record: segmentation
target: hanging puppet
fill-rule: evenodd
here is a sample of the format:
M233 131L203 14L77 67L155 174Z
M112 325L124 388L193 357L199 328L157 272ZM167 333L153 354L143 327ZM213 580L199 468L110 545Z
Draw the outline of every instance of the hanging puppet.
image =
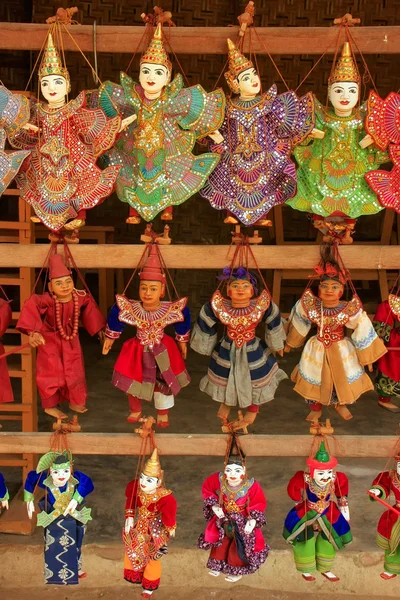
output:
M24 499L26 503L29 520L35 511L34 496L35 489L39 487L45 490L45 496L39 503L40 512L37 517L37 526L43 527L45 543L44 556L44 569L45 583L63 585L78 584L80 578L87 577L82 568L82 543L88 521L92 520L90 509L83 505L87 496L94 490L91 478L79 471L73 471L73 464L71 454L64 452L55 452L51 451L41 457L36 470L28 473L24 488Z
M397 291L397 294L390 294L388 300L380 304L377 309L374 319L373 324L378 335L383 341L388 350L377 362L377 373L375 381L375 388L379 395L378 401L379 405L392 412L400 412L400 408L390 401L395 398L400 398L400 329L398 325L400 318L400 296Z
M210 575L216 577L224 573L226 581L234 583L240 580L243 576L255 573L266 560L270 549L264 539L261 529L266 523L264 514L267 506L267 502L260 484L252 478L248 478L245 456L234 433L229 439L226 458L223 471L209 476L204 482L202 488L202 494L204 502L203 513L207 523L205 532L199 536L198 547L205 550L211 550L207 564Z
M153 453L144 466L139 478L130 482L126 489L125 526L123 532L123 538L125 546L124 571L124 579L129 582L142 585L142 598L149 598L159 586L161 577L162 567L161 558L169 552L167 546L170 538L175 538L177 503L172 491L166 488L163 481L163 472L159 461L157 449L154 449Z
M3 509L7 510L9 507L9 493L7 488L5 482L4 476L0 473L0 507Z
M14 94L2 85L0 85L0 197L10 184L20 169L25 159L31 153L28 151L5 151L5 144L8 136L11 138L19 132L25 127L29 127L29 104L27 98L18 94Z
M350 515L347 497L348 493L348 478L344 473L336 471L337 459L329 454L323 440L315 457L309 457L306 462L310 472L298 471L289 482L287 490L289 496L296 504L290 511L285 520L283 536L288 543L292 545L296 568L307 582L315 581L314 572L319 571L323 577L334 583L340 579L331 571L337 551L342 549L353 540L349 525ZM332 499L333 493L337 499L337 503Z
M294 147L312 133L314 126L314 104L311 92L300 98L292 90L279 95L275 84L266 92L261 94L261 85L259 76L252 62L239 51L230 39L228 39L229 57L229 69L225 74L229 87L236 96L227 101L225 120L219 131L223 137L223 142L209 146L211 150L221 153L221 160L209 177L199 194L209 200L214 209L228 211L225 223L236 223L240 221L245 225L266 225L271 223L265 217L272 207L283 203L295 195L297 187L296 167L290 157Z
M39 80L41 91L47 103L31 102L30 123L36 127L36 132L19 130L9 137L13 147L31 150L31 155L16 179L23 198L32 206L36 215L35 222L40 221L50 229L57 232L64 228L68 230L77 230L85 224L86 211L96 206L112 193L119 168L118 166L110 166L103 170L96 166L97 158L114 144L118 133L132 122L132 118L122 121L118 114L109 119L100 108L94 109L86 108L86 94L82 91L76 99L69 101L70 81L68 70L63 64L50 31L39 69Z
M130 206L127 223L140 223L141 217L146 221L152 221L157 214L162 212L161 219L168 221L172 219L172 207L183 203L200 189L220 159L218 153L205 153L194 157L192 150L197 139L209 136L218 141L222 139L216 130L222 124L225 102L224 95L221 89L208 94L199 84L185 89L180 73L171 81L172 66L163 45L161 23L156 28L152 41L140 60L139 84L125 73L121 73L121 86L106 81L99 90L99 103L108 116L114 116L117 110L124 116L137 115L137 120L119 139L113 148L106 153L102 162L106 165L122 166L116 181L116 191L120 200Z
M6 358L0 358L0 404L2 403L13 402L14 397L7 366ZM0 339L4 335L12 320L12 312L10 302L6 299L0 298ZM4 354L5 350L3 345L0 340L0 356Z
M163 301L167 284L165 272L160 259L158 244L152 244L147 247L145 261L141 268L140 275L139 294L140 300L131 300L123 295L116 295L116 302L109 315L103 349L103 354L107 354L115 341L121 334L127 324L136 327L136 336L124 343L114 368L113 385L128 395L130 411L127 422L136 422L141 418L143 400L150 402L153 398L157 414L157 427L168 427L169 423L168 412L174 405L174 397L181 389L189 384L190 380L185 364L190 333L190 314L187 304L187 298L179 298L174 301ZM164 328L173 323L176 332L175 341L164 332Z
M28 336L30 347L37 348L36 381L44 411L57 419L64 419L68 417L58 406L64 402L69 402L69 408L76 413L83 413L87 411L86 407L87 391L82 350L79 339L79 319L90 335L100 334L105 328L106 321L90 293L75 289L71 271L65 265L61 255L53 254L49 260L49 291L42 294L34 294L24 303L17 324L17 329Z
M391 92L384 101L376 92L371 90L367 104L368 111L365 123L366 129L369 134L378 148L383 151L389 150L389 154L394 166L390 172L383 170L370 171L364 176L372 189L378 196L380 203L386 208L391 208L400 214L400 126L399 122L400 106L400 94Z
M380 575L382 579L387 580L393 579L400 574L400 537L399 533L400 529L400 452L394 456L395 462L395 469L382 472L375 478L369 491L370 499L380 501L387 509L381 516L378 524L376 541L379 547L384 550L384 570ZM390 497L393 492L395 505L394 503L393 507L386 502Z
M298 188L296 196L287 202L292 208L312 213L315 227L325 232L331 232L331 237L346 239L347 243L352 241L350 236L357 216L379 213L382 208L375 194L366 183L364 174L378 168L380 164L388 160L388 156L371 145L374 140L364 130L365 106L358 107L361 78L353 57L349 43L345 42L341 55L333 69L329 78L329 97L333 110L325 107L316 100L316 126L325 132L323 139L307 139L295 149L294 153L298 163Z
M192 333L191 348L201 354L211 356L207 375L203 377L200 383L200 389L219 403L218 417L226 424L232 407L246 409L243 422L250 425L254 422L261 405L273 400L278 384L288 376L279 368L273 352L283 356L285 336L280 313L278 308L273 302L265 286L259 295L256 275L243 266L236 267L232 266L224 269L220 280L227 281L226 293L228 297L224 297L219 289L213 294L211 300L202 307ZM265 341L256 337L256 326L262 322L265 326ZM220 322L227 328L223 336L218 342L218 326Z
M363 367L368 366L369 371L373 371L373 363L382 357L386 352L383 341L378 337L353 287L353 298L349 301L342 300L348 274L338 263L330 245L324 245L321 250L321 263L314 269L319 277L318 298L308 287L292 310L289 319L289 326L285 348L285 352L302 346L312 326L317 326L317 333L306 342L299 362L290 377L295 384L294 390L304 398L311 410L306 420L313 421L321 418L323 406L333 406L343 419L349 420L353 417L348 406L356 402L363 393L373 389L373 383ZM351 338L345 335L346 329L352 330Z

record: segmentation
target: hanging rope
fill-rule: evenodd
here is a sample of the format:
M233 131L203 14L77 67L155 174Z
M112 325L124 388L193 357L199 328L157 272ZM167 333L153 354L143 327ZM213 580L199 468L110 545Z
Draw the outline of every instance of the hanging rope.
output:
M260 44L261 44L272 63L281 80L285 86L288 92L290 89L286 82L286 81L277 64L270 53L263 41L259 35L256 28L254 28L254 31Z
M125 73L128 73L129 70L135 57L138 52L141 45L149 29L152 31L153 29L151 25L147 23L144 28L144 30L142 36L139 41L135 50L125 70Z

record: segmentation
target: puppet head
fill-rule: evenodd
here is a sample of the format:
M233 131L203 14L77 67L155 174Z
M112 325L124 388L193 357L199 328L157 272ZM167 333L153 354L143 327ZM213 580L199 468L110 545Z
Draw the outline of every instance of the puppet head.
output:
M341 56L337 61L334 69L329 79L329 99L333 106L336 115L345 117L351 115L353 110L357 104L359 99L359 88L361 80L357 66L352 55L349 43L345 41L342 51Z
M236 441L236 436L232 435L230 440L224 466L224 477L229 487L233 488L241 486L244 482L246 478L246 459L243 451Z
M260 93L261 87L260 77L254 67L253 63L242 54L231 40L228 37L229 66L229 70L225 73L225 77L230 88L235 94L240 94L241 99L252 99Z
M72 474L72 456L64 452L49 452L42 456L38 463L36 471L40 473L49 469L53 484L57 487L64 487L69 480Z
M71 297L72 292L74 288L74 283L71 272L65 265L62 256L59 254L53 254L49 260L49 282L48 287L50 292L60 301L68 301Z
M43 53L42 59L39 70L39 79L43 96L51 106L57 107L62 106L65 102L65 98L70 91L70 79L68 71L62 64L61 58L58 51L53 42L52 34L50 32L47 39L47 46Z
M314 269L320 279L318 294L324 306L328 308L337 306L344 291L344 287L346 282L346 274L340 267L333 253L333 247L329 244L322 245L320 250L321 256L321 261Z
M158 307L161 299L165 294L166 277L161 264L156 244L152 244L146 261L140 273L139 295L144 307L148 310L153 310Z
M157 488L161 486L163 477L163 473L158 456L158 451L155 447L151 456L147 461L140 476L140 489L145 493L150 495L154 493Z
M233 307L244 307L248 306L252 297L258 292L257 285L258 284L256 275L242 266L232 270L230 267L225 267L223 270L222 275L217 278L221 281L227 280L227 296L231 299Z
M140 60L140 66L139 81L148 99L154 99L159 97L163 89L170 81L172 70L172 65L165 50L162 39L162 25L158 24L152 40Z
M334 475L334 470L338 463L337 459L329 454L325 447L325 443L321 441L319 449L314 458L309 457L306 462L309 467L311 477L319 487L324 488L328 486L332 482Z

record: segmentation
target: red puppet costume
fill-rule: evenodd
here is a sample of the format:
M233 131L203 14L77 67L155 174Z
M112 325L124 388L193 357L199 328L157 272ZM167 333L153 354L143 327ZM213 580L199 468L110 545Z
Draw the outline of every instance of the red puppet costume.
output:
M34 337L34 333L39 333L43 340L37 343L36 381L44 409L54 409L62 401L69 401L71 407L85 407L87 396L87 390L83 358L78 332L79 318L90 335L94 335L104 329L106 322L93 298L84 291L74 289L70 271L65 267L61 255L56 254L50 257L49 274L52 292L39 295L35 294L25 302L16 326L21 332ZM58 282L62 285L71 285L70 299L65 301L57 289ZM85 412L78 408L76 412ZM66 278L69 283L63 283Z
M378 368L375 383L375 388L379 395L379 404L385 408L393 412L400 412L400 408L391 402L391 398L400 398L400 351L390 350L378 360L377 365ZM388 300L381 303L378 307L374 319L373 324L377 334L381 337L388 348L400 348L400 328L396 325L400 320L400 297L390 293Z
M14 399L6 360L5 358L0 360L0 403L12 402ZM3 336L10 324L12 317L12 313L10 303L0 297L0 338ZM0 356L5 352L3 344L0 341Z

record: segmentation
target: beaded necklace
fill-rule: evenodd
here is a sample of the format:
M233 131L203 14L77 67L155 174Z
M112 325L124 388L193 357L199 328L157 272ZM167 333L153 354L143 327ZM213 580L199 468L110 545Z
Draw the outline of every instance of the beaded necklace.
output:
M79 302L78 295L74 289L72 292L72 300L74 305L73 320L73 331L71 335L67 335L63 327L61 319L61 311L60 302L58 298L53 294L53 298L55 302L55 306L56 326L61 338L67 341L70 341L74 339L78 333L79 315Z

